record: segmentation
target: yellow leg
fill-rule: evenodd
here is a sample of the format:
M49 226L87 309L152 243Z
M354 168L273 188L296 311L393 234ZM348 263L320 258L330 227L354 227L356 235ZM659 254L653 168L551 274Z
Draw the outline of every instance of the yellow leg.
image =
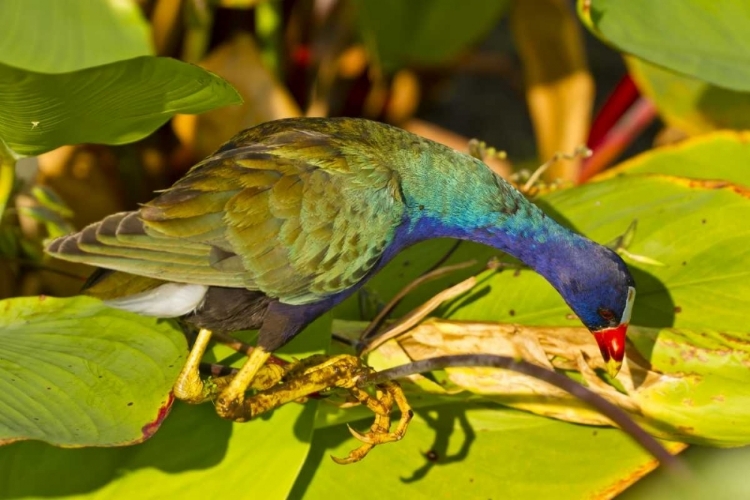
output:
M350 428L351 434L364 443L343 459L332 457L337 463L344 464L354 463L363 459L371 449L377 445L400 440L405 434L413 413L399 385L393 381L377 385L375 397L356 386L361 377L373 371L357 357L349 355L340 355L332 357L317 355L300 361L289 366L282 382L246 398L240 385L235 390L240 391L237 398L224 400L233 404L220 407L219 402L230 390L231 385L236 383L236 377L217 400L217 412L224 417L239 421L249 420L265 412L281 406L289 402L299 400L310 394L332 388L343 388L375 414L375 420L367 433L360 433ZM395 430L391 432L391 414L394 404L401 410L401 417Z
M216 411L221 417L234 420L239 422L247 420L244 409L244 396L256 375L263 366L271 354L260 347L256 347L250 354L247 360L238 373L233 378L227 387L222 390L216 401Z
M184 366L173 388L174 396L178 399L194 404L201 403L211 398L212 394L211 387L201 380L199 372L199 365L208 345L212 335L211 331L206 329L201 329L191 350Z
M175 396L190 403L200 403L213 398L218 393L216 400L216 411L221 417L241 422L289 402L301 399L310 394L335 387L344 389L375 414L375 420L367 433L360 433L350 428L352 435L364 443L343 459L333 458L337 463L346 464L362 460L373 447L379 444L400 440L404 435L413 414L399 385L394 382L379 383L374 397L357 386L357 382L372 370L357 357L348 355L330 357L322 355L311 357L284 367L274 366L263 367L271 354L258 346L251 352L242 368L233 376L220 377L204 383L199 377L199 364L212 335L209 330L202 328L174 387ZM401 417L396 429L391 433L391 414L394 404L401 410ZM250 387L257 390L256 394L246 398L246 393Z
M413 416L413 412L410 407L400 386L395 382L387 382L377 386L376 394L374 398L366 392L356 388L349 389L350 393L375 413L375 420L368 433L361 433L348 426L349 430L354 437L363 442L361 446L351 451L348 456L343 458L331 457L336 463L343 465L361 461L376 445L402 440ZM391 419L390 415L394 401L402 413L396 429L390 433Z

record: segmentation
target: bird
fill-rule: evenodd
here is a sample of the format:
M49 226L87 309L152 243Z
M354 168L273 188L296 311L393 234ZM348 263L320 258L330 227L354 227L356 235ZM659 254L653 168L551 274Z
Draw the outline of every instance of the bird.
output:
M314 320L353 294L403 249L430 238L452 238L486 244L516 258L546 278L594 336L610 374L616 374L624 358L626 333L635 297L635 282L619 254L559 224L479 159L390 125L358 118L292 118L263 123L239 133L136 211L116 213L75 233L49 241L45 251L56 258L98 266L85 291L113 307L162 318L180 317L201 330L175 387L176 395L194 403L212 398L221 416L240 421L252 417L244 403L247 391L272 352L283 346ZM218 388L200 380L197 366L213 331L230 332L259 328L258 343L239 372L224 386Z

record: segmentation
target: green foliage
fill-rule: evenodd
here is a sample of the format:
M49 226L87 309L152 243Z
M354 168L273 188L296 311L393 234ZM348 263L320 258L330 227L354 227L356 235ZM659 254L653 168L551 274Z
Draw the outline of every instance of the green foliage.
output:
M388 73L407 65L433 65L445 63L454 59L471 44L475 43L493 27L508 8L510 0L498 0L490 2L482 0L466 0L460 3L448 2L434 2L430 0L412 0L405 2L398 0L356 0L357 20L365 42L370 45L379 62Z
M623 476L650 461L650 457L629 438L616 430L574 425L484 403L478 404L449 404L417 410L407 435L396 447L379 447L351 472L343 471L326 456L341 453L356 445L352 438L343 439L343 425L316 431L309 459L290 498L328 498L334 496L373 499L386 497L403 498L495 498L501 490L503 498L542 498L573 499L588 498L615 485ZM362 486L377 484L377 489Z
M4 36L0 37L0 63L26 70L47 73L63 73L146 55L153 55L149 27L135 3L118 0L4 0L0 5L0 23Z
M644 424L651 432L666 438L690 443L717 446L741 446L750 444L750 427L746 423L750 418L750 410L747 406L747 367L750 362L750 335L746 330L738 332L718 331L707 328L700 330L690 330L673 328L656 331L635 328L629 337L640 351L646 353L654 369L662 374L657 382L652 383L637 392L634 399L640 407L645 420Z
M217 107L241 102L239 95L226 81L198 67L172 59L147 56L62 74L49 74L35 73L0 64L0 135L11 149L22 155L37 155L62 145L86 142L110 144L120 144L137 140L149 134L177 113L199 113Z
M365 408L339 409L324 400L288 405L249 423L235 424L218 419L210 404L194 407L178 403L154 438L131 447L64 449L30 439L68 446L105 446L137 442L156 430L155 422L186 352L182 334L172 324L114 311L90 299L43 299L37 297L0 301L0 422L0 441L24 440L0 448L0 498L67 497L77 498L251 496L270 498L391 497L446 497L576 498L614 495L655 465L652 458L617 429L577 425L515 410L471 393L435 395L409 384L409 399L417 413L404 442L377 447L364 462L343 469L327 457L344 455L359 444L348 435L345 422L364 430L373 420ZM724 132L646 153L590 184L549 194L537 201L554 217L601 243L615 240L635 220L638 226L623 255L635 271L638 293L631 332L632 343L665 377L636 395L644 410L642 424L662 436L721 446L749 444L747 371L749 330L745 318L750 300L747 270L750 259L748 146L745 134ZM63 144L87 142L119 144L145 137L176 113L199 112L240 101L231 85L207 71L170 59L152 57L146 22L133 1L4 0L0 8L0 140L8 144L0 180L0 207L10 200L13 177L5 174L17 155L36 155ZM667 121L693 135L718 128L744 129L747 85L747 5L737 0L716 7L714 2L580 0L579 11L592 29L613 45L642 59L630 63L643 90L654 100ZM387 73L409 65L433 65L452 61L490 29L510 2L450 2L357 0L357 20L361 35ZM482 273L477 287L437 311L443 318L539 325L579 325L548 283L529 270ZM334 310L337 319L368 320L377 307L442 258L453 242L432 240L403 252L361 292ZM445 264L476 260L476 265L427 284L403 300L394 315L398 317L452 283L481 271L497 251L465 242ZM315 323L281 352L289 360L325 351L332 328L328 316ZM52 234L66 230L67 207L48 192L34 193L40 206L18 212L44 224ZM0 227L0 256L15 256L27 243L16 238L14 228ZM244 357L218 345L207 358L238 367Z
M34 496L53 496L59 498L120 498L123 494L145 498L212 496L227 497L262 494L265 498L285 498L292 487L308 455L318 401L311 401L303 405L291 404L278 409L272 413L247 423L233 423L218 419L211 404L191 406L178 402L160 430L150 440L136 446L104 449L62 449L36 442L14 443L0 449L0 499ZM288 358L303 358L312 354L324 352L329 341L331 316L325 316L311 325L280 352ZM238 361L242 357L220 346L213 352L223 360L231 352ZM124 331L128 346L139 342L137 332ZM130 389L139 388L139 397L154 397L146 387L134 385ZM110 354L110 363L124 358L121 350ZM159 391L162 396L170 390L167 386ZM104 388L96 395L105 395L109 390ZM128 367L143 369L144 363ZM170 386L176 376L176 372L169 382Z
M720 129L729 129L742 130L750 127L750 92L726 89L709 83L704 80L671 71L659 66L630 56L627 60L631 74L644 94L653 101L659 110L661 115L667 123L691 135L705 133Z
M712 0L659 0L630 0L626 2L615 0L579 0L579 11L595 32L624 52L637 56L648 61L724 88L740 91L750 91L750 39L746 36L750 23L750 4L743 0L726 0L719 3Z
M0 300L0 407L4 416L0 423L0 443L33 438L62 446L114 446L143 441L155 432L171 403L171 387L185 359L186 344L183 333L171 323L107 308L99 301L88 298L56 299L41 296Z
M631 174L650 173L710 180L727 181L741 188L750 187L750 172L747 167L750 163L750 143L746 132L723 131L705 135L686 141L647 152L621 164L602 175L599 179L626 173Z

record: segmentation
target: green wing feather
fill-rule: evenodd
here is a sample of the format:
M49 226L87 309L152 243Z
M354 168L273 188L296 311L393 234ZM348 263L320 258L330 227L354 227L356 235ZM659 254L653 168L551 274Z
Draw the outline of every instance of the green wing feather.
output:
M375 266L393 237L404 211L398 175L388 165L387 148L369 147L352 148L352 143L362 145L368 131L359 128L362 122L342 121L334 128L325 121L311 121L301 128L292 120L269 123L243 132L138 211L113 215L79 233L54 240L47 251L57 257L166 281L255 289L290 304L311 303L346 289L357 283ZM372 140L389 142L389 138L379 136Z

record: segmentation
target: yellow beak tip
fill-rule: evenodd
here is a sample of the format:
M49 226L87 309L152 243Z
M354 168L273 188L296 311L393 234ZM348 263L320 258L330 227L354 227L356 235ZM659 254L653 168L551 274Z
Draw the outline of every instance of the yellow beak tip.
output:
M622 362L614 360L615 359L610 359L606 365L606 370L610 377L615 378L620 371L622 366Z

